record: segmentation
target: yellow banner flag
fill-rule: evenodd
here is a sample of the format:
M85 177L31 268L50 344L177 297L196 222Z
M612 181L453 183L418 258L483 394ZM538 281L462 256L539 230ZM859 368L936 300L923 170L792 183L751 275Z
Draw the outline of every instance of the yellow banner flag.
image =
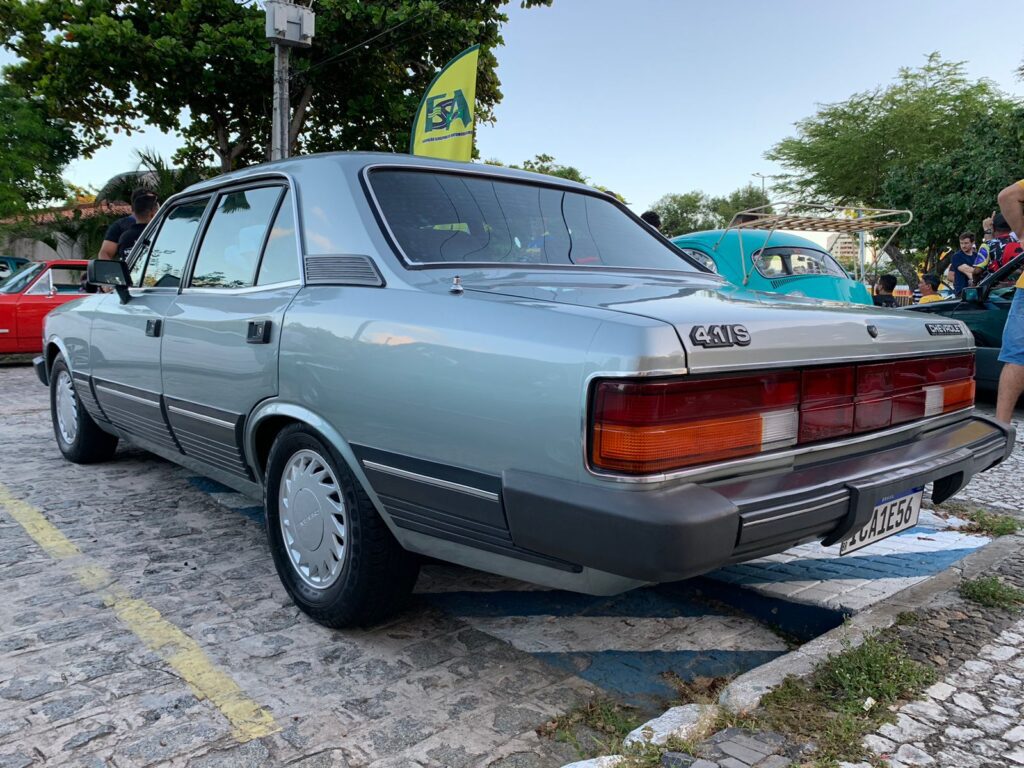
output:
M410 153L414 155L469 162L472 157L474 136L475 98L479 45L474 45L461 53L448 63L434 79L421 101L414 120L410 143Z

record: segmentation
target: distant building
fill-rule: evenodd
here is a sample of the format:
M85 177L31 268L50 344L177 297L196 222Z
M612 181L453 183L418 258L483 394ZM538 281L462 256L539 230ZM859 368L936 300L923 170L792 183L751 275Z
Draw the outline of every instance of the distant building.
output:
M828 251L841 263L846 264L853 264L857 263L859 255L859 243L858 238L848 233L838 233L830 236L827 242Z

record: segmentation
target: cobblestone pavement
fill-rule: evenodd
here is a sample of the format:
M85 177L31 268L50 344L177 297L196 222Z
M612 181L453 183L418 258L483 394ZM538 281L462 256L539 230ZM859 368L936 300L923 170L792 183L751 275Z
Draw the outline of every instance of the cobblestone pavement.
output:
M615 670L653 678L656 670L637 667L635 659L675 654L695 664L710 649L715 663L723 664L722 649L779 655L788 647L779 637L750 619L698 606L689 597L641 591L616 599L588 600L585 618L570 631L555 628L562 593L530 593L527 585L449 566L427 566L410 609L387 625L366 631L330 631L311 622L295 608L279 583L265 544L259 513L250 503L234 511L192 480L193 473L126 446L111 463L79 467L63 461L54 443L45 392L28 366L0 366L0 390L7 394L0 423L0 498L0 578L8 597L0 602L0 768L134 766L275 766L377 768L541 768L561 765L576 756L571 746L539 738L534 729L593 695L595 688L578 674L611 659ZM226 717L239 702L268 717L270 733L240 744L237 722ZM516 622L531 625L534 645L527 653L502 638ZM47 527L66 551L55 559L38 545ZM516 617L497 620L481 605L519 605ZM12 520L11 505L22 505L22 523ZM28 535L35 514L39 529Z
M976 658L965 662L955 673L928 689L926 699L908 704L900 709L895 723L882 726L877 733L868 737L867 744L876 753L887 757L892 768L908 766L955 766L959 768L1001 768L1012 765L1024 765L1024 655L1024 621L1020 621L978 650Z

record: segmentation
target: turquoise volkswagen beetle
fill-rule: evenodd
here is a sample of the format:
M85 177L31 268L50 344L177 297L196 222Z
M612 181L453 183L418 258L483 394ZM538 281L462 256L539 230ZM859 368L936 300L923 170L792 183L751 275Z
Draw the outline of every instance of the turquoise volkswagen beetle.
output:
M701 231L677 236L671 240L688 255L735 284L756 290L835 301L870 305L874 302L866 286L849 275L833 256L812 240L795 235L793 231L854 234L869 233L876 236L886 230L891 230L886 246L902 226L908 224L912 218L910 211L857 208L847 209L839 217L834 206L788 203L777 203L737 213L726 229Z
M851 278L833 257L812 240L783 232L742 232L744 247L740 248L740 230L709 229L703 232L694 232L671 239L685 252L732 283L762 291L858 304L871 304L871 294L865 285Z

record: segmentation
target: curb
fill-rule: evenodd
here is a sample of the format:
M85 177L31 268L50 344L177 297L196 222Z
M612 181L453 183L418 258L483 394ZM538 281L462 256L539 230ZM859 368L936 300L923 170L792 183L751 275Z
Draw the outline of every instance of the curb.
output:
M725 709L742 714L755 709L765 695L782 683L787 676L804 677L828 657L847 647L855 647L861 644L867 635L893 625L899 613L920 609L937 602L962 580L983 572L1018 549L1023 537L1019 535L1008 535L994 540L950 567L854 615L843 625L829 631L794 650L738 677L721 691L718 702Z
M762 698L790 676L805 677L828 657L846 648L859 646L868 635L895 624L899 614L953 602L950 594L962 580L972 578L984 573L1021 548L1024 535L1013 534L998 538L946 569L852 616L845 624L828 631L798 648L738 677L723 689L719 695L718 706L725 710L742 714L757 708ZM669 717L672 709L657 718L652 719L630 734L633 743L663 744L675 734L675 718ZM614 768L626 759L621 755L612 755L572 763L562 768ZM704 705L711 709L715 705Z

